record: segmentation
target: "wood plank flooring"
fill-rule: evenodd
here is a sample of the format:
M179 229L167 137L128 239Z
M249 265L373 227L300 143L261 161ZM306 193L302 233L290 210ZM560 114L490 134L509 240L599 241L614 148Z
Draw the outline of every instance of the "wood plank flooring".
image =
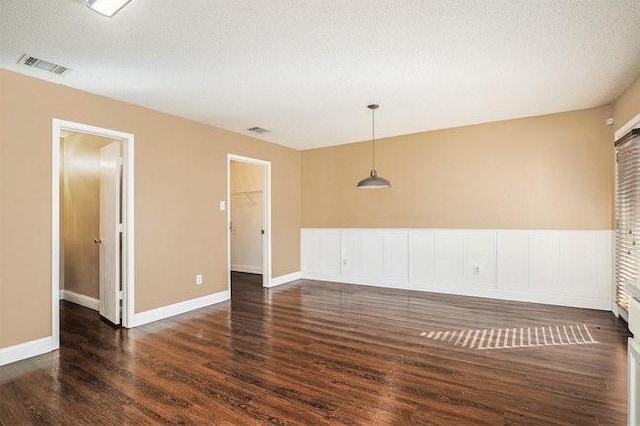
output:
M0 368L0 424L220 424L224 425L293 424L407 425L412 424L620 424L626 423L626 324L607 312L310 281L301 281L269 290L260 288L261 277L234 273L232 301L133 329L116 329L99 320L96 312L64 301L61 311L61 350ZM598 344L475 350L421 336L428 331L553 326L565 324L586 324Z

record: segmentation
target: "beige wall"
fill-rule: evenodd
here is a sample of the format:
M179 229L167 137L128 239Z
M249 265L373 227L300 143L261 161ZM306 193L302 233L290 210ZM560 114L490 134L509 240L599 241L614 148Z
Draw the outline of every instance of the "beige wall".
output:
M618 99L614 102L613 107L614 127L617 129L625 125L630 120L640 113L640 76L632 83Z
M218 201L226 199L226 156L229 152L272 161L273 276L299 271L299 230L302 218L303 227L396 227L568 229L612 229L613 150L613 128L603 125L608 113L607 107L416 134L382 140L377 143L377 170L394 184L391 190L369 191L355 190L356 183L370 172L370 146L368 142L300 152L151 110L0 70L0 348L50 335L51 323L51 119L60 118L135 134L136 313L226 289L226 214L218 209ZM640 111L640 83L639 79L612 106L617 128ZM204 285L196 287L193 279L198 272L204 275Z
M536 229L612 229L613 173L613 128L605 125L608 114L608 107L492 123L409 135L376 141L376 167L380 175L390 180L393 187L387 190L356 190L357 182L368 175L371 165L371 142L364 142L303 152L303 192L302 227L382 227Z
M63 176L61 187L61 219L63 224L61 228L61 268L64 272L64 279L60 285L65 289L94 298L99 298L99 247L94 241L99 235L100 185L100 149L114 141L107 138L91 135L76 133L65 138L62 145L61 160Z
M299 271L300 186L301 160L300 152L195 122L6 71L0 71L0 348L51 335L51 128L53 117L135 134L135 311L139 312L221 291L226 289L226 212L220 211L218 203L226 198L226 156L229 152L272 161L272 210L273 276ZM204 275L204 285L195 287L195 276L198 272Z

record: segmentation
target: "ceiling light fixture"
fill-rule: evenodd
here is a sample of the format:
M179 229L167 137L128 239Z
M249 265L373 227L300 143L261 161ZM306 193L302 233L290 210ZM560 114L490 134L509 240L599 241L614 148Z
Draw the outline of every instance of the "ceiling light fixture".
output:
M119 11L128 4L132 0L87 0L86 3L87 7L104 16L108 17L112 17Z
M390 188L391 185L389 181L377 175L377 172L375 168L375 110L379 108L379 104L373 104L366 106L371 110L372 114L372 168L370 174L370 176L362 180L357 184L357 188L362 189L381 189Z

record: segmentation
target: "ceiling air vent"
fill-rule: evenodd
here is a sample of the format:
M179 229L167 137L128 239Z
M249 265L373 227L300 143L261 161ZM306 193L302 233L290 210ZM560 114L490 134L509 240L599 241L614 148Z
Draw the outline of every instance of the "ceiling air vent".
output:
M65 75L69 70L69 68L47 61L25 54L18 60L18 63L31 67L36 68L58 75Z
M262 134L270 132L269 130L259 127L255 126L257 127L252 127L245 130L259 134Z

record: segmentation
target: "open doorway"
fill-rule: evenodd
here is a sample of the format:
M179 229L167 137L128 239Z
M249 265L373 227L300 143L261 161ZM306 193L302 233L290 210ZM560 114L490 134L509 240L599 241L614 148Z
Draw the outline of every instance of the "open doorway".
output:
M55 348L59 347L59 319L60 299L95 310L96 315L115 325L130 326L133 314L133 176L132 171L133 139L132 135L54 119L53 127L52 194L53 237L52 282L52 331Z
M228 173L228 194L227 198L229 231L228 240L228 257L229 289L233 298L234 288L233 284L234 278L242 278L237 282L260 284L264 287L269 287L270 274L270 162L256 159L229 154L227 167Z

